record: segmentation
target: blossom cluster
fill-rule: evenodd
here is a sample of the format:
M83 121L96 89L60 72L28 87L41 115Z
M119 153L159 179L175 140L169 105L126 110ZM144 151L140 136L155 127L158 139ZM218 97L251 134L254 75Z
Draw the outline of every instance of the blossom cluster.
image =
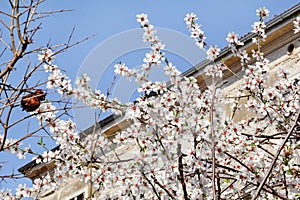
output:
M157 31L154 27L150 22L148 18L147 14L142 13L137 15L136 14L137 20L137 22L139 22L144 31L143 36L143 41L147 43L150 47L150 52L146 53L141 69L130 69L123 63L118 63L114 66L116 74L121 76L126 77L129 79L134 78L137 83L140 84L146 83L148 81L148 77L150 72L153 65L157 65L158 66L164 61L169 62L165 59L165 55L162 50L164 50L165 46L161 41L157 35L156 36Z
M298 16L297 15L296 20L293 21L294 27L294 33L297 34L295 33L300 33L300 16Z
M248 55L245 50L241 50L237 48L244 45L244 43L240 41L237 34L233 32L229 32L227 36L226 41L229 42L229 47L231 47L231 50L235 56L239 56L241 59L242 63L246 62L247 63L249 59L248 56Z
M49 102L43 102L35 114L41 125L48 126L51 134L60 146L58 150L48 151L34 158L37 163L55 162L56 167L53 175L35 179L33 186L19 185L15 197L7 190L0 190L0 195L6 198L17 199L24 197L37 198L41 192L66 183L71 178L78 178L91 186L100 199L180 199L213 199L217 194L219 199L238 199L254 197L264 178L268 179L258 199L296 199L300 190L300 174L299 123L300 101L299 77L291 77L288 71L280 67L273 69L278 71L278 80L269 86L270 62L258 48L249 55L242 49L243 45L235 33L230 32L226 38L234 54L239 57L244 69L239 85L230 95L222 94L216 80L223 77L223 71L227 68L224 63L215 61L221 50L215 46L210 46L206 52L212 64L205 69L205 73L212 79L212 84L201 91L195 77L184 77L166 57L162 51L164 46L159 39L153 26L149 22L147 15L142 13L136 17L144 30L143 40L150 45L151 51L146 54L142 68L138 70L131 69L122 63L115 64L115 73L128 78L133 78L141 85L138 91L142 94L136 101L122 105L116 100L109 98L98 90L92 90L89 84L90 78L85 74L77 79L75 88L69 87L69 79L53 62L52 52L46 49L38 58L46 63L45 70L49 73L48 88L56 90L63 96L73 97L96 109L106 110L111 109L115 113L126 113L122 116L130 125L111 138L105 137L97 124L92 132L78 132L75 123L70 119L62 119L56 107ZM186 14L186 23L197 43L202 48L206 46L204 33L196 22L196 14ZM163 69L170 79L168 86L165 82L152 82L146 79L152 64L161 64L162 60L167 64ZM263 20L269 13L268 9L262 8L256 11L261 20L253 25L256 36L255 43L260 47L261 40L266 38L265 27ZM248 116L239 116L245 111ZM249 63L250 57L254 62ZM273 170L268 174L271 166Z
M28 186L25 184L19 184L17 188L15 193L12 192L11 189L0 189L0 193L1 199L6 200L17 200L26 198L30 198L34 199L38 198L43 191L47 191L51 190L54 186L53 182L51 181L51 177L48 173L47 175L42 177L43 178L37 178L33 181L33 185L32 186Z
M205 41L206 38L203 31L199 28L202 26L195 22L199 18L197 18L196 14L192 13L189 14L188 13L184 19L188 28L191 33L191 37L195 38L196 44L199 48L204 49L205 46L208 46L206 42ZM207 67L206 70L206 75L208 75L214 77L221 77L223 76L219 74L221 73L222 75L223 65L221 64L215 64L214 62L214 64ZM206 50L207 58L207 59L211 61L215 61L219 55L221 50L221 49L216 46L216 45L212 45Z
M269 15L269 10L264 7L263 7L256 10L257 15L260 17L260 21L254 22L252 26L253 28L252 32L256 34L257 36L252 38L252 42L258 44L259 44L260 41L264 41L267 36L266 35L265 30L266 26L264 21Z
M144 63L142 65L141 69L130 69L123 63L118 63L114 66L116 74L127 78L134 77L136 82L141 85L137 92L144 92L148 95L151 91L157 93L162 93L167 90L165 82L156 81L154 83L148 80L147 78L150 72L151 68L153 64L158 65L165 61L166 65L164 68L165 74L173 78L179 76L180 74L176 67L165 58L165 54L162 51L165 46L161 41L157 35L156 36L157 31L147 18L147 14L142 13L137 15L137 20L141 26L144 30L143 37L143 41L147 43L150 46L151 50L149 53L146 53L146 57L143 59Z
M206 36L205 38L204 32L201 28L201 25L200 25L194 21L198 19L197 16L193 13L188 13L184 19L188 28L190 32L190 36L196 41L196 45L200 48L203 49L206 45L206 41L205 43Z
M135 16L137 17L137 22L139 22L144 31L143 36L143 41L149 44L149 45L151 49L149 53L146 53L146 57L142 61L146 64L143 64L144 72L149 72L149 69L150 71L152 65L158 65L162 63L160 62L165 60L165 54L161 51L164 50L165 46L156 34L158 32L157 31L152 24L151 25L147 15L147 14L142 13Z
M207 52L207 58L212 61L214 61L217 57L219 54L221 50L222 49L215 47L217 46L210 46L206 52Z
M98 90L93 90L89 85L90 78L86 73L76 79L75 84L76 87L72 87L71 79L65 74L61 72L61 71L57 65L52 64L54 58L48 55L53 55L52 51L48 49L46 52L48 52L46 55L42 53L38 59L45 62L44 68L45 72L50 73L48 74L47 89L54 89L63 96L71 97L79 100L91 107L95 109L99 108L106 112L110 108L117 112L121 111L120 102L116 99L108 99L105 94ZM51 60L51 62L47 62L44 60Z

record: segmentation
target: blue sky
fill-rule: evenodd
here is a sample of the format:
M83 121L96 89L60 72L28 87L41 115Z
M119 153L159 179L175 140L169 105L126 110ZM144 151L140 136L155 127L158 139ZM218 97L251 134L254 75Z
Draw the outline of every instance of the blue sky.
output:
M91 76L96 75L99 71L103 72L95 84L105 92L112 79L113 66L114 62L122 61L128 64L129 67L136 67L142 63L143 55L146 52L144 46L141 45L141 37L130 37L125 34L132 31L133 35L139 32L136 29L140 27L136 20L136 14L143 13L147 13L151 23L160 28L165 33L170 35L166 37L166 47L169 51L169 56L172 62L182 70L186 70L196 62L199 55L199 63L203 58L203 53L193 46L193 40L187 35L189 34L183 19L187 13L194 12L198 17L207 38L207 42L212 45L216 45L221 48L227 45L225 38L230 30L239 34L240 36L250 31L252 23L258 19L255 13L257 8L264 6L270 10L270 19L286 10L300 1L296 0L250 0L229 0L225 1L219 0L212 0L208 1L200 0L189 1L171 0L150 1L140 0L132 0L128 1L120 0L90 0L86 1L78 0L49 0L42 4L42 10L72 9L74 11L67 13L60 13L52 17L46 18L43 22L43 28L37 35L35 39L36 45L45 45L49 41L53 44L66 42L69 34L74 26L76 26L73 41L77 41L94 34L96 35L89 40L56 57L56 64L63 69L74 80L77 75L84 71L87 67L87 63L95 64L87 71ZM15 170L24 165L27 161L19 161L12 157L6 154L0 153L0 161L7 161L7 165L0 171L0 174L7 174L11 172L13 166ZM82 129L88 127L93 122L87 117L76 119ZM123 83L120 79L115 91L124 91L128 92L128 88L122 88ZM11 181L0 186L15 187L19 182ZM74 116L85 116L89 112L83 111L75 111ZM131 47L125 51L121 51L122 48L130 46L126 42L134 43L136 46ZM111 62L107 66L104 61L108 56L112 56ZM183 52L176 52L176 44L183 47ZM179 40L171 36L171 32L183 38ZM97 54L93 59L91 55L97 51L103 51L103 54Z

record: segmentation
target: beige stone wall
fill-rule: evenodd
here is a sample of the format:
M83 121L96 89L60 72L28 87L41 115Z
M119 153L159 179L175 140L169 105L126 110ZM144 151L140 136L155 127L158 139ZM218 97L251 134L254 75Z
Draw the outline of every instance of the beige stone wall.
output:
M47 193L43 194L42 200L69 200L81 194L82 193L84 193L84 197L87 198L88 196L88 186L78 179L73 179L68 182L68 184L62 187L57 190L48 191Z

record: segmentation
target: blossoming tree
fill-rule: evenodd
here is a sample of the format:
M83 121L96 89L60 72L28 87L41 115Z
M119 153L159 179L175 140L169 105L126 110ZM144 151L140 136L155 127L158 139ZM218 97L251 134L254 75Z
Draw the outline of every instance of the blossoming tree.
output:
M42 21L47 17L59 13L68 12L68 10L60 10L45 12L38 8L44 2L43 0L21 1L17 0L11 1L1 2L0 21L1 26L0 31L0 95L0 149L1 155L0 168L11 158L6 155L13 154L20 159L24 159L29 154L38 155L37 148L29 145L28 139L32 143L36 143L36 139L30 140L33 138L38 138L40 147L45 151L44 138L49 138L49 133L45 128L50 124L39 125L39 123L33 123L37 120L31 121L35 118L37 109L43 107L44 103L52 101L48 97L54 94L50 91L47 91L46 87L47 81L43 67L44 62L50 63L53 58L73 46L78 44L83 41L72 43L72 36L73 32L69 35L68 41L63 44L54 44L48 43L41 45L35 39L37 34L42 28ZM60 113L56 117L61 117L66 114L72 106L71 102L64 98L57 96L52 100L54 104L60 104L60 107L55 110ZM0 185L8 179L21 179L25 176L12 170L12 174L0 175ZM61 91L68 88L68 83L64 74L56 82L61 82ZM1 190L0 200L8 197L4 194L2 195L3 190ZM36 60L37 54L44 54L38 56L40 61Z
M122 115L130 122L130 126L116 135L112 141L101 134L101 130L95 130L90 134L79 133L73 120L61 118L55 105L49 101L41 101L39 107L30 114L36 116L41 126L47 129L60 146L58 151L48 151L34 158L37 163L55 161L56 166L54 174L35 179L32 187L20 185L15 195L7 190L1 190L1 195L6 198L17 199L24 197L38 198L43 191L62 185L71 178L79 177L84 182L90 185L89 199L244 199L289 199L298 197L300 187L299 166L299 118L300 112L299 79L292 77L283 69L278 70L278 82L268 87L269 63L261 51L261 42L266 39L264 19L270 14L266 8L261 8L256 11L260 21L253 23L253 41L258 47L249 54L241 48L243 44L234 32L230 32L227 37L232 53L240 59L244 72L240 78L241 86L236 93L226 96L221 92L223 71L229 68L218 57L220 49L215 46L207 44L205 36L194 12L185 16L186 24L197 45L207 52L207 58L213 63L205 69L205 74L211 78L211 85L201 91L194 77L184 77L168 59L163 51L165 46L159 38L147 15L142 13L136 17L144 31L143 38L150 46L150 51L146 55L141 69L130 69L123 63L116 63L114 73L136 81L140 86L138 90L142 95L135 101L123 104L102 91L90 89L88 76L84 74L75 81L75 86L71 87L71 81L54 63L54 53L49 48L41 53L38 58L48 74L47 88L56 91L64 97L71 97L79 100L101 112L109 110L118 115ZM148 78L150 69L157 65L161 66L169 78L168 82L151 82ZM241 109L247 109L251 117L244 119L235 119L235 113ZM1 135L2 150L12 151L10 143ZM118 150L123 147L130 147L130 156L124 157ZM296 35L300 32L300 16L294 22ZM231 112L226 114L221 108L227 105L231 106ZM14 145L20 144L17 140Z

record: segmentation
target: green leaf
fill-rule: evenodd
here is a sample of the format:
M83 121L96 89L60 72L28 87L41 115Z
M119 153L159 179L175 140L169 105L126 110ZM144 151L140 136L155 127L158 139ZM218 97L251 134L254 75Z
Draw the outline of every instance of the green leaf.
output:
M39 141L38 140L37 144L43 147L45 147L45 144L43 142L43 138L41 137Z
M230 179L225 179L224 182L226 183L230 183Z

